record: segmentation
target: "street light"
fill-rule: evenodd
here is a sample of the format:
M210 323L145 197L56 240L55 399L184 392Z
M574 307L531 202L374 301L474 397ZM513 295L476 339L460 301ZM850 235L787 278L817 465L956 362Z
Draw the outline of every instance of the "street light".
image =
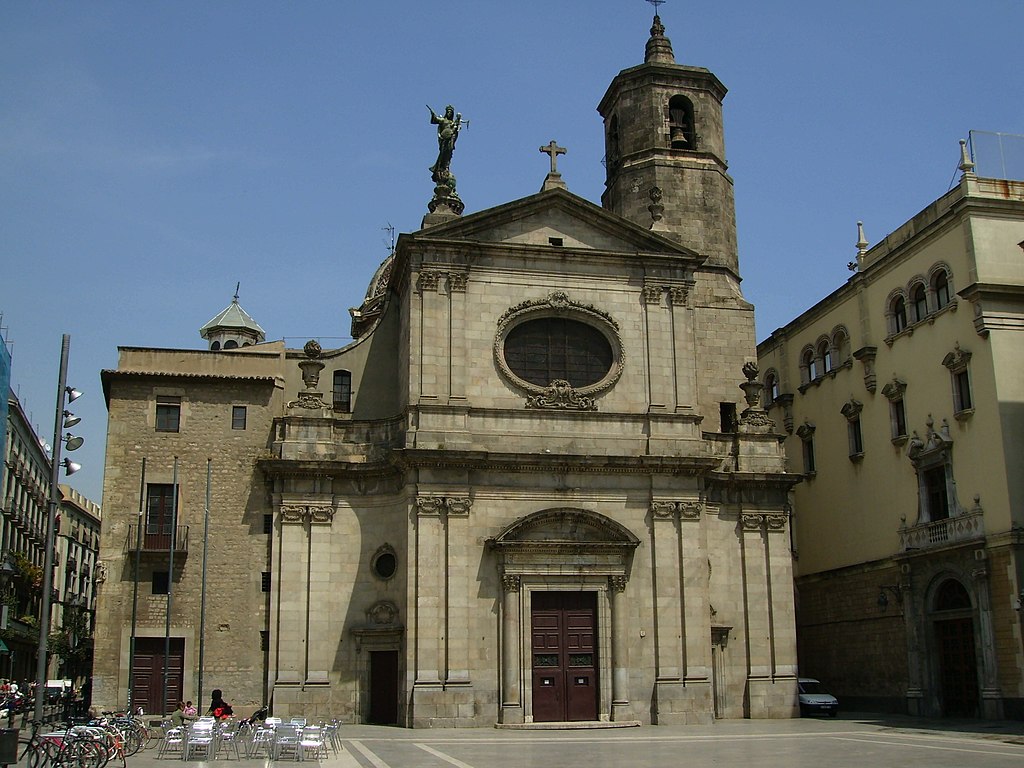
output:
M79 398L82 393L66 384L70 341L69 334L63 334L61 352L55 414L54 434L51 461L50 492L46 530L38 648L37 655L36 694L34 716L35 721L42 721L46 689L47 669L47 646L50 624L51 604L53 600L52 589L55 526L57 510L60 503L59 474L60 467L64 465L67 476L81 469L81 465L66 459L61 461L61 445L65 442L69 451L75 450L83 444L83 440L70 434L62 437L61 432L68 415L64 406Z

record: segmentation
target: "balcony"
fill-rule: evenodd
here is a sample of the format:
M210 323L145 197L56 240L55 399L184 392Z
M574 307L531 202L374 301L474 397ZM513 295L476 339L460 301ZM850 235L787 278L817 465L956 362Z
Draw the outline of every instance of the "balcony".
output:
M141 538L139 534L139 525L133 524L129 528L126 544L126 551L133 553L137 551L143 554L160 553L169 553L173 540L175 554L187 554L189 525L179 525L172 531L171 526L150 526L143 523Z
M904 526L900 528L901 549L905 550L920 549L935 549L984 538L983 511L978 508L950 518L913 526Z

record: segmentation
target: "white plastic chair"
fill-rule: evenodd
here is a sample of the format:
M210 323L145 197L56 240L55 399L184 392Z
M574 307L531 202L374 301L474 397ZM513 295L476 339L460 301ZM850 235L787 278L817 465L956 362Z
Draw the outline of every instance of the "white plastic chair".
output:
M214 721L201 719L191 725L187 732L183 760L189 760L195 753L202 753L206 759L214 759L216 752L217 735Z
M162 758L165 754L176 753L183 758L186 738L186 728L183 726L167 727L164 731L164 736L159 748L157 756L158 759Z

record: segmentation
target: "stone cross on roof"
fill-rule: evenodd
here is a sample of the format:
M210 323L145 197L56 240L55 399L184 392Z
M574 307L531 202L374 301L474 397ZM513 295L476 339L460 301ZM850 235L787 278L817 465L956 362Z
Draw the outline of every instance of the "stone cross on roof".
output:
M551 140L549 144L539 148L540 152L549 154L550 160L550 174L557 174L557 155L564 154L567 152L566 148L558 146L555 140Z

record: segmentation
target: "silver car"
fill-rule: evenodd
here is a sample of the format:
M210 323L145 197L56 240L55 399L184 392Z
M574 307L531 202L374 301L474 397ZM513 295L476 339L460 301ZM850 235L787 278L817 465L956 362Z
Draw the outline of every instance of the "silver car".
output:
M838 713L838 701L833 695L827 692L818 680L811 678L798 678L799 692L799 703L801 715L806 716L819 713L826 713L832 717L836 717Z

